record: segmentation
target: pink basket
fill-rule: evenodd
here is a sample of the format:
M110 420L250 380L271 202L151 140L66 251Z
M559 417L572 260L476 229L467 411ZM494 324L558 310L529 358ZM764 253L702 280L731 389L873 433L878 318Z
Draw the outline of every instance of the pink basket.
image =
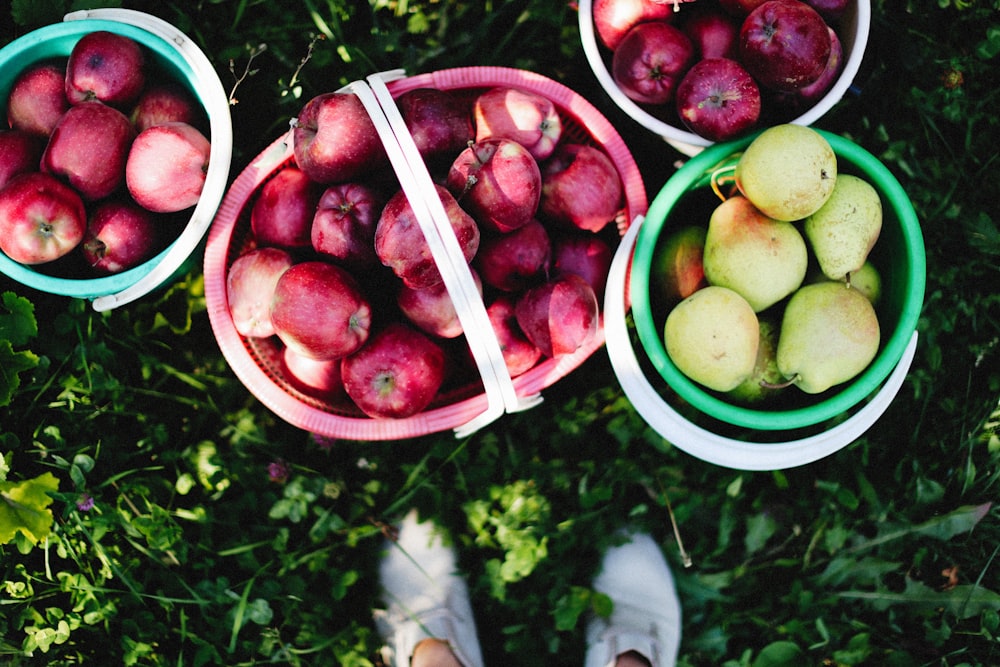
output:
M290 424L320 436L363 441L405 439L453 429L458 433L492 407L481 379L439 394L427 409L410 417L399 419L374 419L365 415L346 397L339 403L325 402L301 393L282 375L280 343L272 339L243 338L236 330L229 312L226 290L226 274L231 263L254 242L250 232L249 220L252 203L262 184L279 171L294 164L290 132L274 141L238 175L221 203L208 236L204 261L205 291L210 322L222 353L238 378L267 407ZM586 100L562 84L532 72L508 68L470 67L444 70L392 80L390 76L378 75L394 98L411 89L424 87L475 92L502 85L533 91L554 101L563 120L565 140L596 146L606 152L616 166L622 180L625 205L619 221L619 234L623 234L631 222L645 213L648 204L642 177L625 143L611 124ZM532 397L581 365L604 341L603 320L595 339L572 354L541 360L535 367L511 380L518 397Z

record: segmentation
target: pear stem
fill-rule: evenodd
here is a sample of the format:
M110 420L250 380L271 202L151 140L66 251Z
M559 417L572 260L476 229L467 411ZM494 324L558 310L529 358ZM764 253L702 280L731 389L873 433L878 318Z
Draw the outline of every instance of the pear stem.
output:
M794 382L798 379L799 375L795 374L784 382L780 383L771 383L764 380L760 380L760 386L769 389L783 389L788 387L794 384Z
M711 187L714 193L718 196L720 200L724 202L727 198L721 191L719 184L720 178L723 174L730 173L734 173L736 168L736 164L731 164L719 168L714 171L711 176Z

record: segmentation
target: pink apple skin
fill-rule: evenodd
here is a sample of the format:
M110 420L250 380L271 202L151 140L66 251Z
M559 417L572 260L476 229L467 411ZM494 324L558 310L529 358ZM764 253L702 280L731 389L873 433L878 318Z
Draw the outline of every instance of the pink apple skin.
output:
M572 353L591 340L596 334L599 318L599 306L593 288L580 275L568 274L529 289L522 293L515 303L515 314L517 322L526 337L540 349L545 356L552 357Z
M738 62L727 58L712 58L698 61L684 77L678 87L676 101L678 115L690 131L714 142L728 141L741 135L755 127L760 119L762 102L759 88L753 78Z
M51 134L40 164L41 170L51 173L65 180L81 194L85 201L94 201L106 197L119 190L124 181L126 161L135 136L134 130L129 120L121 111L97 101L87 101L72 106L63 116Z
M731 15L714 5L693 5L685 15L685 19L679 26L691 40L699 59L718 58L738 59L739 51L739 35L741 24Z
M290 166L279 171L261 187L259 195L251 210L251 230L258 244L292 249L311 247L311 230L316 209L323 189L299 169Z
M501 138L479 140L462 151L452 164L446 179L446 187L484 230L504 233L517 229L534 218L540 201L542 180L538 163L525 147L513 140Z
M50 174L42 172L29 172L14 177L0 191L0 249L13 260L28 265L42 264L63 257L77 247L83 239L87 224L87 217L84 202L76 191Z
M152 81L144 88L129 115L138 133L153 126L169 122L181 122L196 126L201 116L201 109L192 94L176 81Z
M674 3L654 0L594 0L592 9L595 32L603 45L613 51L617 48L626 33L636 24L647 21L660 21L669 22L674 19Z
M284 249L272 247L258 247L244 253L235 259L227 271L226 282L228 307L235 328L240 335L253 338L266 338L276 334L271 317L271 306L278 279L295 263L291 254Z
M596 233L615 219L621 210L623 195L623 186L617 170L610 158L598 148L582 144L567 143L560 146L554 155L542 168L542 195L539 208L541 217L568 228L575 228Z
M365 414L373 418L405 418L420 412L434 399L446 376L446 355L440 346L418 330L399 322L394 322L374 334L363 348L342 360L341 372L346 393Z
M124 198L103 201L95 204L90 213L87 230L81 246L83 255L89 266L98 273L105 274L118 273L138 265L153 255L159 239L159 229L152 213Z
M128 154L125 170L126 184L130 193L137 203L151 211L161 213L177 212L196 205L200 197L206 178L211 148L210 141L198 130L189 124L178 122L170 122L145 129L135 139Z
M473 110L477 142L490 138L506 138L522 145L536 160L541 161L549 157L559 142L563 131L562 120L554 103L549 99L535 92L506 87L495 87L481 94L474 103Z
M827 65L831 46L828 27L820 15L807 4L798 0L768 0L750 13L742 24L740 34L740 62L761 86L779 91L796 91L812 83L820 77Z
M7 99L7 115L8 123L12 128L21 130L47 138L69 106L65 91L65 64L61 62L43 62L29 67L19 74L12 87Z
M672 101L677 83L695 60L695 51L691 40L678 28L665 22L648 22L636 25L624 37L612 56L612 77L624 94L637 103L651 105L665 104Z
M347 267L358 269L370 268L380 265L374 247L375 230L384 202L383 197L373 188L361 181L331 185L324 190L319 199L310 229L310 242L315 251L340 262Z
M281 368L283 376L291 385L304 394L320 400L331 401L341 398L344 394L344 389L341 377L341 360L317 360L298 354L292 348L286 347L282 351Z
M575 274L585 279L594 290L599 300L602 301L612 260L613 252L611 246L598 235L583 233L561 232L552 238L552 275L556 277L568 274Z
M271 309L271 319L278 338L297 353L315 359L335 359L351 354L363 345L368 338L371 324L371 310L369 302L356 281L347 271L331 263L311 260L297 263L282 273L275 286Z
M294 124L293 135L293 150L296 163L314 181L324 184L349 181L387 164L388 158L374 125L359 98L353 93L334 93L322 93L309 100L302 108Z
M394 274L410 287L417 288L428 287L442 282L442 277L411 206L402 190L391 197L383 209L376 226L375 239L375 250L382 264L391 268ZM472 217L465 212L446 188L436 185L436 189L466 261L471 261L480 246L480 230Z
M515 311L515 296L511 294L501 294L487 306L487 316L494 330L506 366L511 377L516 377L533 368L542 357L542 351L526 337L517 322Z
M107 31L95 31L82 36L70 52L66 68L65 93L71 105L90 100L97 100L121 109L129 107L138 97L145 84L145 56L139 44L128 37Z
M0 189L11 179L21 173L38 170L39 161L45 144L41 137L22 130L10 129L0 129Z
M402 285L397 295L397 303L401 311L409 321L423 331L434 336L447 339L459 337L464 331L453 301L443 282L429 287L417 289ZM478 274L472 270L472 277L481 299L483 293L483 284Z
M519 291L539 282L547 276L551 259L551 245L548 232L540 222L533 219L527 224L506 234L486 236L482 241L474 262L485 284L505 292Z
M419 88L404 92L395 101L418 150L426 159L434 159L440 156L444 156L450 159L464 149L470 141L475 140L475 129L468 104L452 92L433 88Z

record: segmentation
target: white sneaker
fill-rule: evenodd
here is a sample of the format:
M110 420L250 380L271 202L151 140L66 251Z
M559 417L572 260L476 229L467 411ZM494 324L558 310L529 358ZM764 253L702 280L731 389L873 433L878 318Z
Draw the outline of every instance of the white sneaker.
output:
M585 667L613 667L618 656L633 650L648 660L653 667L673 667L676 663L681 633L681 610L672 575L660 548L649 535L635 534L627 544L610 548L603 558L601 570L593 583L594 590L609 595L614 605L610 618L592 618L587 629L588 650L586 654Z
M443 531L430 521L419 523L414 509L402 520L396 541L389 543L387 552L380 564L380 581L388 608L374 611L376 625L387 644L382 657L393 667L408 667L415 647L422 639L435 638L447 641L452 651L464 667L484 667L466 583L456 571L456 556L453 548L445 545Z

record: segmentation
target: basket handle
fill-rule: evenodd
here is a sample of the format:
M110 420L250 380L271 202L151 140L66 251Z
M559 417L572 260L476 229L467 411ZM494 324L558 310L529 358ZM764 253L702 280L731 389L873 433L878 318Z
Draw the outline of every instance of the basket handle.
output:
M784 469L811 463L836 451L858 438L873 425L888 407L904 381L914 357L917 343L917 332L913 335L899 362L876 395L850 418L821 433L797 440L774 443L755 443L723 437L690 422L663 400L644 375L632 346L625 318L626 313L625 300L628 270L642 220L638 217L628 228L613 258L605 294L605 328L608 354L619 383L638 414L664 438L685 452L710 463L739 470L764 471Z

